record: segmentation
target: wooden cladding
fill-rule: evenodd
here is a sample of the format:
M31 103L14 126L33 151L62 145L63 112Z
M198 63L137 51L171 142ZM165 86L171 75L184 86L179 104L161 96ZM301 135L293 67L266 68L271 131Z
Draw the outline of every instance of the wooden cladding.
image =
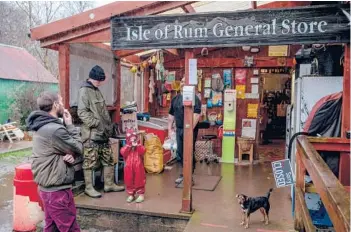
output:
M262 10L229 12L201 13L178 15L172 15L133 17L120 17L116 16L111 18L111 39L112 50L125 49L173 48L214 47L222 47L250 45L292 44L333 43L350 42L350 32L349 21L344 12L349 8L336 5L323 6L305 7L282 9L266 9Z

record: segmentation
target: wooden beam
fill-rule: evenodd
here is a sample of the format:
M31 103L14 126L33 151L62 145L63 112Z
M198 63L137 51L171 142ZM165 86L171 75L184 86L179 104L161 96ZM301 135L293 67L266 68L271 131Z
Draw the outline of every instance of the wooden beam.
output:
M133 55L144 51L145 50L119 50L114 52L117 57L121 58Z
M63 103L65 108L68 109L70 108L69 101L70 97L69 92L70 94L69 87L70 89L69 80L69 72L70 68L69 66L70 62L69 57L70 57L69 44L60 44L59 47L59 82L60 94L63 99Z
M275 1L273 2L272 2L258 6L257 7L257 8L261 9L265 9L282 8L288 8L302 6L306 6L311 5L311 1Z
M129 55L131 56L128 56L121 58L121 60L127 63L129 62L130 63L137 64L135 63L140 63L141 61L139 56L133 55Z
M186 5L181 7L185 13L196 13L195 9L191 6L193 5L188 4L190 5Z
M155 3L157 1L142 1L130 2L126 1L120 2L118 1L78 14L56 21L36 27L31 29L31 38L35 40L42 39L57 34L67 31L75 29L84 25L100 22L100 21L109 19L112 16L121 14L140 8L146 7L150 5Z
M198 68L202 68L211 67L215 68L236 67L245 67L243 59L235 58L207 58L199 57L201 58L197 58L197 62ZM256 68L279 67L292 67L294 66L292 58L286 58L286 64L282 65L278 62L278 58L266 57L260 57L258 58L254 58L254 66L252 66ZM184 59L180 59L175 61L165 63L165 67L170 68L183 68L184 66Z
M72 39L67 41L67 42L72 43L107 43L111 42L111 33L110 28L104 28L106 29L99 30L87 35ZM45 44L41 44L44 45L45 47Z
M165 51L173 55L178 56L179 56L179 54L178 49L165 49Z
M303 191L298 187L297 186L295 190L296 200L296 206L299 210L299 216L300 216L303 223L304 228L306 232L315 232L316 230L315 226L313 225L311 217L305 201L305 199ZM301 227L300 229L302 229Z
M98 12L99 17L96 16L93 20L89 20L89 16L92 12L95 16L97 13L93 11L101 8L98 8L64 19L47 24L31 29L31 38L34 40L40 40L41 44L41 47L48 47L53 44L60 43L70 40L71 41L79 38L84 41L83 37L91 34L97 31L105 31L110 29L110 17L115 15L132 16L152 15L157 14L193 3L194 2L178 1L160 2L155 1L153 2L117 2L104 6L104 9ZM109 7L115 9L108 9ZM97 17L100 20L96 20ZM93 37L92 39L98 39ZM105 40L106 38L101 39Z
M183 190L182 205L181 212L188 213L193 213L192 200L192 177L193 155L193 106L184 106L184 124L183 129L184 131L183 142ZM193 50L185 50L185 81L186 85L189 85L189 59L193 58L194 54Z
M299 136L297 140L297 149L300 157L307 171L310 175L315 186L318 192L331 220L336 231L344 232L349 231L350 225L350 196L315 149L314 148L306 136Z
M350 139L333 137L334 138L324 137L308 137L309 142L312 143L313 147L318 151L331 151L346 152L350 153Z

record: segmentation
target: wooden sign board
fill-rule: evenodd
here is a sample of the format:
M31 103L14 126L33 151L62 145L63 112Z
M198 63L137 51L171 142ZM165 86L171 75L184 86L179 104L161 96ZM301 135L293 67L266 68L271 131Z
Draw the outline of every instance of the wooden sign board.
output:
M281 160L273 162L272 163L273 174L275 179L276 185L277 188L289 186L294 184L294 181L293 174L291 166L290 161L289 159L283 159L285 160Z
M127 128L131 128L137 130L138 130L137 121L137 113L135 112L128 114L123 114L121 118L122 118L122 131L125 132Z
M324 5L322 6L315 6L275 9L264 9L230 12L221 12L201 13L174 15L163 15L132 17L122 17L116 16L111 18L111 45L113 50L124 49L177 48L210 47L221 47L251 45L253 46L262 45L287 45L292 44L335 43L350 42L350 28L349 21L344 12L350 12L348 5Z
M287 45L279 45L281 46L277 45L279 46L269 46L268 49L268 56L273 57L285 57L289 55L289 46Z

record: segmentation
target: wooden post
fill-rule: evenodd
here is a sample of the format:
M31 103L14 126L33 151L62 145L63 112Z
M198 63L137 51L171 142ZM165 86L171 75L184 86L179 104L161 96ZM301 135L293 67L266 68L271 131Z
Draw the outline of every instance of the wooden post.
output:
M184 137L183 144L183 174L184 178L183 183L183 188L182 205L181 212L186 213L192 213L193 210L192 205L192 179L193 149L193 107L184 106L184 134L183 139ZM185 50L185 84L189 86L189 59L193 58L194 54L193 50Z
M146 67L144 71L144 77L143 75L144 80L143 89L143 93L142 93L144 97L144 112L148 112L149 110L149 81L150 73L148 69Z
M70 71L69 62L69 57L70 53L69 48L69 44L59 44L59 50L58 48L59 54L59 85L60 93L63 99L64 108L69 109L70 106L69 103L70 96L69 93L70 82L69 84L69 69Z
M344 67L343 79L342 114L341 137L346 139L346 132L350 130L350 44L345 44ZM346 186L350 186L350 153L344 152L340 154L339 171L339 179L342 184Z
M345 44L345 55L344 64L343 85L343 95L342 116L342 126L341 130L342 136L344 139L346 136L345 132L350 131L350 44Z
M252 10L253 9L257 9L257 1L251 1Z
M121 88L121 63L120 59L115 59L116 61L116 83L115 81L116 89L116 98L115 107L116 107L114 115L113 122L118 123L120 123L120 110Z
M297 166L296 169L296 191L301 190L303 195L304 194L305 188L305 180L304 180L306 169L301 159L301 152L298 148L296 159ZM295 230L296 230L300 231L304 229L304 225L302 217L302 208L300 207L299 198L298 194L295 194L295 211L294 224Z

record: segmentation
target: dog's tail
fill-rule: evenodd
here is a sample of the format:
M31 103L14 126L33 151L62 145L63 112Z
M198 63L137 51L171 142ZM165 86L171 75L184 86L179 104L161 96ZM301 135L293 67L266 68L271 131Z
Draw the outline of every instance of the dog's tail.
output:
M273 190L273 188L272 189L271 187L267 193L266 197L269 199L270 195L270 194Z

